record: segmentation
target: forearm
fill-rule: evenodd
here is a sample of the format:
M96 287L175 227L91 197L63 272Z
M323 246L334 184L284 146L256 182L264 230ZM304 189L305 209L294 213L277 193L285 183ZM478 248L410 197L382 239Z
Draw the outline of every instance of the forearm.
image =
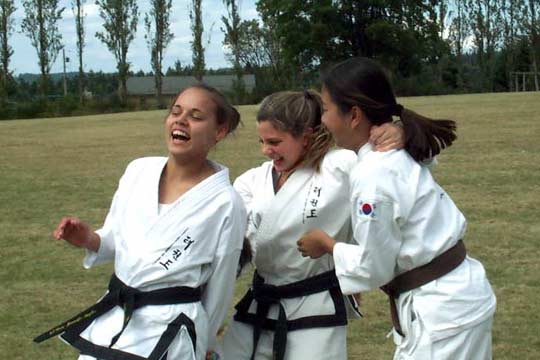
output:
M334 245L335 247L336 242L332 237L325 232L322 232L322 244L324 251L328 254L333 255Z

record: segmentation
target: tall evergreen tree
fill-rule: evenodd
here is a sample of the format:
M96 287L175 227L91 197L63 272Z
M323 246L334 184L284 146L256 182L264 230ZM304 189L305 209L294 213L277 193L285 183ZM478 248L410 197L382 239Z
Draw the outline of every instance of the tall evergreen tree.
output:
M202 36L204 31L204 27L202 19L202 0L192 0L192 4L189 15L191 23L191 28L193 36L193 40L191 42L192 51L193 71L194 75L197 80L202 81L205 70L205 54L204 56L205 49L203 43Z
M84 92L85 78L83 64L83 53L85 44L85 40L84 19L86 15L84 12L83 7L85 3L85 0L73 0L72 8L75 18L77 38L77 49L79 65L78 88L79 96L79 100L82 105L84 102Z
M59 32L57 23L61 19L61 15L64 9L58 6L59 0L23 0L23 5L25 12L25 17L22 22L22 31L30 38L32 46L36 49L41 73L40 86L40 95L45 95L47 90L49 73L62 47L61 41L62 37Z
M118 92L121 102L125 102L127 93L127 89L126 82L130 67L130 63L127 60L127 55L130 43L132 42L136 34L138 18L139 14L136 0L95 0L100 9L100 15L104 22L103 26L105 31L96 33L96 37L102 41L113 54L116 59L119 83L119 87Z

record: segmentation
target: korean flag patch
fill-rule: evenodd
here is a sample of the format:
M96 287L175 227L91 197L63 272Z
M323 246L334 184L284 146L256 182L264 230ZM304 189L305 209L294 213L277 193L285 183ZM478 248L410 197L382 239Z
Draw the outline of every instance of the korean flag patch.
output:
M377 204L373 202L364 201L360 200L359 203L358 208L358 212L359 216L368 219L375 219L377 216Z

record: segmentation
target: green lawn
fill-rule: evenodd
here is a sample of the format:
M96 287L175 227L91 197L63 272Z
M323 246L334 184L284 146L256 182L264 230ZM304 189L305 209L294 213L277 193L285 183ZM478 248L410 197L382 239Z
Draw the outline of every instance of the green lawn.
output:
M164 155L162 123L165 111L131 113L55 119L0 121L0 250L1 264L0 277L3 287L0 305L0 358L7 359L74 359L77 353L57 339L37 345L31 342L34 336L92 303L104 292L112 266L106 266L87 271L81 267L82 251L52 239L50 234L62 216L77 215L98 227L103 220L119 178L130 159L150 155ZM539 220L540 160L540 93L535 93L472 95L405 98L400 102L428 116L456 119L458 123L458 142L441 155L434 174L465 214L469 222L466 243L470 254L483 262L498 298L493 337L495 359L540 359L540 302L537 298L540 288L540 224ZM351 359L390 359L394 343L385 337L390 327L386 300L381 293L364 294L363 306L366 318L351 323L349 333L349 353ZM261 161L254 125L255 106L240 107L245 125L212 153L212 158L229 166L233 178ZM236 299L244 292L248 282L246 277L238 283Z

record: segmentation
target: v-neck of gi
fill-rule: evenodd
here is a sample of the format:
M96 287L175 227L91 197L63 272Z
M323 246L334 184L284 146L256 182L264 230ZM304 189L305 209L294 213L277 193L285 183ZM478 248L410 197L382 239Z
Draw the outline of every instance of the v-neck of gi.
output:
M282 193L284 191L282 191L292 179L298 176L297 173L302 172L304 168L300 167L294 170L292 174L290 174L286 181L282 184L282 185L278 190L277 187L278 183L280 174L276 171L274 167L272 166L271 170L272 186L273 193L274 197L275 197Z
M186 198L189 200L193 193L197 193L200 189L205 187L213 182L218 178L223 176L223 171L227 172L227 168L226 168L215 162L208 160L210 164L215 171L215 173L201 181L188 190L182 194L173 202L165 205L171 205L166 209L160 213L159 210L159 192L160 180L166 165L167 165L167 158L164 158L164 161L161 165L161 169L158 173L157 179L154 179L154 189L153 210L154 215L159 218L166 215L181 202ZM225 173L225 178L228 179L228 177Z

